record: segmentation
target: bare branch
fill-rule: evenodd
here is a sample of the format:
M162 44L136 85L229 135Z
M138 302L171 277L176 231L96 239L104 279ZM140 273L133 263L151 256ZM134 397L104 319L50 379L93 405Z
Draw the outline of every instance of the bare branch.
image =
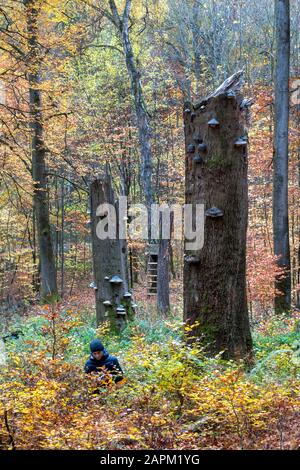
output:
M121 54L123 55L124 54L123 51L116 46L109 45L105 44L99 44L101 45L95 44L89 44L91 45L87 45L86 48L107 48L115 50Z
M122 22L119 15L116 5L114 0L109 0L109 3L112 14L112 17L110 14L110 18L111 16L113 22L115 25L119 30L121 32L123 27ZM107 13L105 13L105 14L108 18ZM126 7L125 8L126 10Z

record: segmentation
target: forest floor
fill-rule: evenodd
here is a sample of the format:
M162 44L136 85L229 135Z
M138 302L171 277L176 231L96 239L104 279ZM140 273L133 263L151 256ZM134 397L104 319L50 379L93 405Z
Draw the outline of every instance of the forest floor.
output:
M6 338L6 363L1 366L0 391L0 448L5 449L300 449L300 443L300 313L296 311L289 315L262 319L253 328L255 364L250 372L245 370L244 365L222 360L220 356L208 358L200 341L188 346L184 341L185 326L182 322L181 297L180 291L174 287L172 293L173 314L166 319L159 319L156 314L155 304L148 301L142 288L136 292L139 309L136 321L129 325L119 336L111 334L105 325L96 330L93 293L89 291L65 300L56 306L36 306L24 317L13 320L9 331L19 331L18 337ZM94 394L95 384L92 378L83 373L83 365L89 354L89 341L97 336L101 339L110 353L116 355L125 371L126 379L122 385L101 389L99 394Z

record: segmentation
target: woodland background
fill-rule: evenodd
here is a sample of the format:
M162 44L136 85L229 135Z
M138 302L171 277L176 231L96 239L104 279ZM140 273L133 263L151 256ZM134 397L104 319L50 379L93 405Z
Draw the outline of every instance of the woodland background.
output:
M274 103L275 22L273 1L215 0L158 0L132 1L129 28L134 58L142 86L144 103L151 125L154 194L157 202L184 203L184 164L183 103L187 100L199 101L237 70L244 69L244 95L254 98L249 126L249 219L247 249L247 291L256 362L251 372L244 370L243 364L207 356L201 343L185 346L182 318L182 289L183 243L173 241L171 260L171 310L167 318L160 318L154 302L146 297L145 242L129 241L129 249L132 254L132 285L138 308L137 318L119 335L111 334L106 325L96 326L93 290L89 286L93 279L89 213L89 182L109 164L116 194L127 195L131 203L140 202L143 190L138 135L131 85L117 28L111 18L111 2L88 0L36 0L38 20L35 63L28 63L28 54L32 48L25 11L26 1L0 1L0 122L0 307L2 336L6 337L7 362L0 371L1 449L112 449L116 448L299 449L300 437L297 423L299 416L300 206L299 101L290 103L289 152L289 206L292 292L292 309L280 314L274 314L274 279L283 273L274 256L272 218ZM51 234L53 242L59 297L58 302L42 305L39 301L39 255L33 204L34 184L32 176L32 132L28 93L37 62L40 67L36 86L42 97L43 124ZM82 374L82 365L88 353L88 343L96 334L101 338L111 352L118 356L126 372L127 382L120 390L113 388L91 398L92 383ZM294 87L300 72L299 40L300 0L291 0L290 88ZM125 2L116 4L121 12Z

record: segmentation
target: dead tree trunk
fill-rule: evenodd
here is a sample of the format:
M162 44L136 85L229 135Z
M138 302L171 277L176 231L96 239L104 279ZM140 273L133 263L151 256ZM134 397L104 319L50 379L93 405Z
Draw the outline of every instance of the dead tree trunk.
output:
M246 242L248 199L247 174L247 136L242 109L251 103L243 99L238 92L242 73L238 72L198 105L186 104L184 114L186 153L186 204L205 204L204 233L204 247L196 251L189 251L185 246L184 271L184 318L190 324L197 324L191 334L201 338L208 343L208 351L213 354L224 350L224 358L240 358L251 355L252 345L248 314L246 294Z
M114 193L112 188L110 176L107 174L104 176L96 179L91 183L90 190L91 218L92 242L93 256L94 282L92 286L95 290L97 322L99 324L109 319L112 329L120 330L132 317L134 313L134 305L132 302L132 296L128 289L126 269L124 258L127 252L124 248L125 244L124 240L120 240L118 234L118 209L115 203ZM106 238L103 237L103 231L107 232ZM116 230L110 231L113 227L114 222ZM106 207L103 204L111 205Z

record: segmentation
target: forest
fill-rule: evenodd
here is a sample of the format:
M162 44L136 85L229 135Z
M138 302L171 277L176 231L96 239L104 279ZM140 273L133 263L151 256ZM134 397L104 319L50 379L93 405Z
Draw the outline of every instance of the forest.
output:
M0 451L74 450L111 451L161 450L300 450L300 127L300 0L36 0L0 0Z

